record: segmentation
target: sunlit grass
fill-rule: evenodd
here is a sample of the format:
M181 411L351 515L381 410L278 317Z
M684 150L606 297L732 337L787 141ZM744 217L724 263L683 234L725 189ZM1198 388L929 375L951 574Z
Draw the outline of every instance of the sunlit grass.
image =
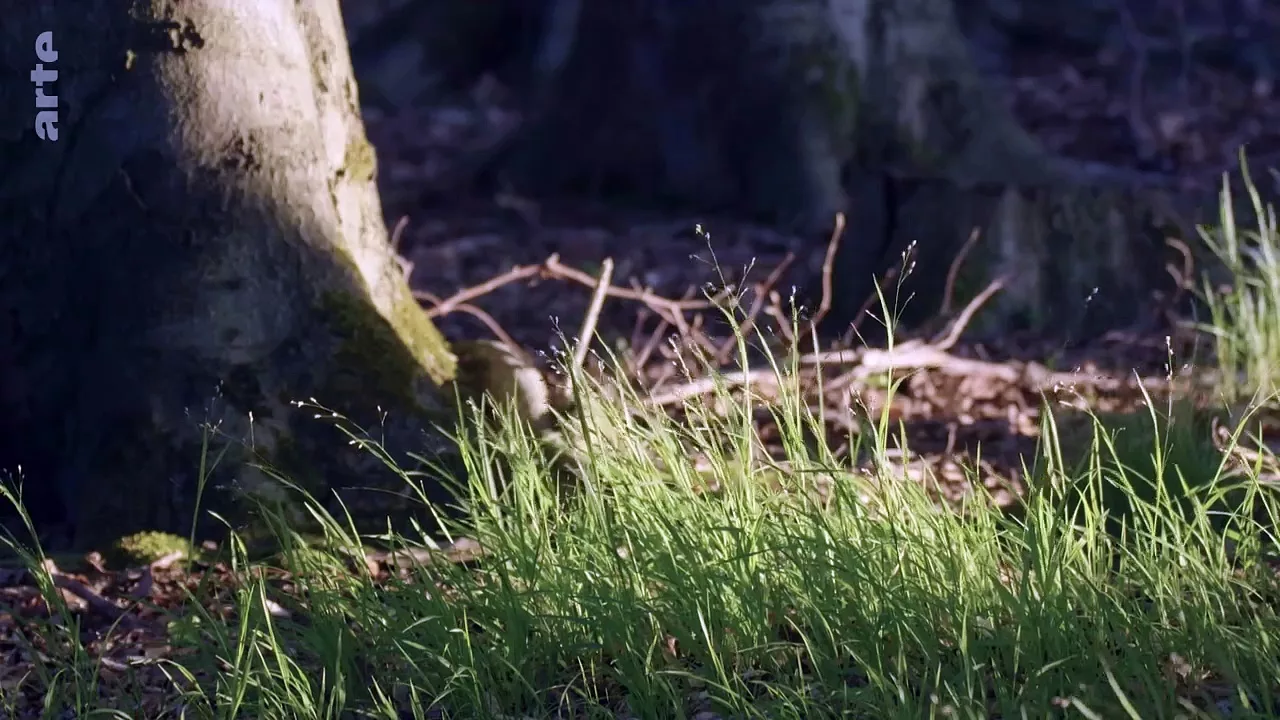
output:
M920 483L907 479L886 453L894 427L887 412L864 413L865 436L852 439L874 470L854 470L808 439L825 433L797 387L796 359L768 353L781 395L767 404L747 386L688 400L681 423L647 404L624 383L574 376L580 409L562 418L572 453L557 459L543 453L530 429L517 422L485 423L477 410L460 430L471 519L453 528L488 551L478 564L433 563L380 581L339 549L361 544L350 522L303 498L326 542L310 542L268 512L281 552L268 562L254 560L236 536L229 543L231 571L242 580L228 595L229 612L217 615L193 601L168 627L174 658L156 661L172 680L171 718L338 718L517 717L758 718L1085 717L1089 718L1272 717L1280 713L1280 620L1276 612L1274 491L1259 480L1260 467L1231 467L1217 447L1202 442L1172 400L1149 397L1150 422L1135 431L1097 420L1085 453L1064 453L1053 415L1046 415L1039 457L1028 459L1037 484L1014 516L977 501L960 513L941 511ZM46 693L48 717L85 717L108 704L98 691L99 673L34 548L26 556L56 617L27 642L58 648L28 681ZM1216 309L1220 357L1262 380L1263 364L1247 354L1280 349L1280 332L1247 313L1280 307L1280 270ZM755 428L762 407L780 428L784 457L767 457ZM287 594L263 569L287 571L292 588ZM417 545L422 538L390 538L391 544Z
M1201 239L1212 254L1226 269L1231 279L1228 287L1216 287L1206 280L1200 294L1209 311L1209 322L1200 327L1215 340L1216 362L1222 375L1223 390L1232 400L1247 399L1257 391L1269 396L1280 390L1280 238L1274 206L1265 203L1249 174L1243 152L1241 158L1242 177L1257 227L1244 230L1238 221L1229 182L1224 178L1220 201L1220 221L1216 227L1201 229Z

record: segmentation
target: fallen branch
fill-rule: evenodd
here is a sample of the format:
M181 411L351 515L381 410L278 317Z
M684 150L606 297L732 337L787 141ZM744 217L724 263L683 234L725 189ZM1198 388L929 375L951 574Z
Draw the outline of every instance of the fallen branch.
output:
M1022 384L1039 393L1066 386L1095 385L1106 379L1083 373L1055 372L1038 363L1002 363L956 357L949 354L980 307L1005 286L1005 278L998 278L968 303L943 334L929 342L914 340L885 349L857 349L803 354L799 359L801 366L851 365L844 376L855 382L880 374L903 370L930 370L952 375L982 377L1009 384ZM737 343L712 347L708 339L685 316L686 311L712 309L720 294L707 300L673 300L658 295L648 288L630 289L611 285L613 263L606 258L600 278L564 265L554 253L539 265L518 266L497 277L442 300L426 292L417 295L435 305L427 312L433 317L464 308L483 319L487 316L468 302L512 282L537 276L568 280L593 288L593 295L572 360L574 368L582 367L606 297L613 297L641 302L661 319L659 329L641 351L646 359L659 346L661 333L673 326L680 336L700 343L723 365L726 346L731 350ZM774 369L750 369L695 379L659 393L654 391L645 402L649 407L665 407L713 392L718 386L731 388L754 383L767 383L777 379ZM793 346L796 338L787 331L790 321L786 316L778 292L772 288L786 268L777 268L760 287L743 327L748 331L754 328L754 318L763 311L775 317L784 336ZM824 263L823 297L812 323L819 321L832 305L831 275L834 255L844 226L843 216L838 216ZM485 323L506 342L511 340L494 321ZM891 267L884 281L896 274ZM768 297L768 307L762 310L764 296Z
M365 560L372 566L382 564L403 569L417 566L426 567L435 564L460 564L474 562L486 556L487 552L478 542L470 538L460 537L454 541L435 549L425 548L402 548L390 551L382 550L365 551Z
M799 356L801 365L854 365L846 374L854 383L876 375L902 370L935 370L949 375L982 377L1006 383L1027 385L1037 393L1063 387L1081 385L1096 385L1101 378L1090 374L1055 372L1038 363L1001 363L957 357L947 352L957 343L965 328L979 308L1004 286L1004 279L997 279L970 301L945 333L933 341L912 340L887 349L868 348L815 353ZM655 407L673 405L713 391L718 387L733 387L776 380L777 374L772 368L741 371L694 380L649 398L648 404Z
M43 569L47 572L54 587L82 601L89 610L115 622L131 628L136 627L137 623L135 619L127 615L125 610L103 596L98 592L76 579L62 572L52 559L45 559L43 563Z

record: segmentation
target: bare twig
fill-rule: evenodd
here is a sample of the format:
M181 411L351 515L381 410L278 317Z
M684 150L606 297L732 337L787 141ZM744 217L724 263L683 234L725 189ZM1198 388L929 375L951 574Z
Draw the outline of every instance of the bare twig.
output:
M1001 277L994 280L981 292L971 300L951 324L950 329L940 338L934 340L932 344L938 349L944 351L950 350L956 343L976 312L988 299L1005 286L1005 278Z
M980 238L980 229L974 227L949 267L944 287L943 301L941 311L942 315L950 315L954 298L954 291L959 272L967 256Z
M795 346L796 339L792 330L793 319L787 315L783 308L780 294L775 290L769 291L769 303L765 312L769 315L774 318L777 323L779 332L783 337L784 341L790 346Z
M734 336L725 339L716 352L716 359L719 364L726 364L738 342L738 335L745 337L754 329L756 320L759 314L765 307L769 295L785 272L794 261L795 257L793 253L787 253L782 262L768 275L764 281L756 286L755 293L752 303L743 321Z
M400 245L403 233L409 222L408 216L401 216L394 227L389 240L391 246L395 254L394 257L406 279L411 277L414 267L414 263L400 253Z
M542 264L517 266L484 282L463 290L443 300L428 292L414 291L415 298L433 305L425 311L433 319L458 310L463 310L463 306L508 284L537 277L567 280L581 284L606 296L640 302L679 331L681 335L697 337L684 315L688 311L710 309L723 298L723 291L708 300L672 300L661 296L647 288L637 290L609 285L600 286L598 279L580 270L564 265L557 254L552 254ZM477 308L464 310L477 316L500 337L506 338L506 333L499 331L497 323ZM704 337L702 343L712 349Z
M578 342L574 354L572 367L574 371L581 369L585 361L595 334L600 312L611 284L614 265L612 258L605 258L602 262L601 272L589 307L579 334Z
M504 286L517 281L535 277L543 270L543 266L531 265L529 266L517 266L506 272L477 285L463 290L444 300L436 301L435 306L426 310L428 317L435 318L452 312L460 305L488 294ZM432 301L433 295L416 290L414 294L417 299Z
M400 249L400 244L402 240L403 234L409 223L409 217L406 215L400 217L394 227L390 237L390 244L392 248L398 252Z
M659 314L660 321L658 326L650 336L642 348L641 352L634 361L637 368L643 368L654 351L659 347L666 336L667 330L674 324ZM694 288L688 288L681 300L687 300L695 293Z
M1187 293L1195 290L1193 282L1195 261L1191 250L1187 244L1178 238L1166 237L1165 241L1168 246L1179 252L1182 257L1182 270L1177 269L1172 262L1166 263L1166 270L1173 279L1175 284L1175 290L1155 315L1160 318L1167 319L1176 318L1177 306Z
M519 345L490 314L478 307L468 303L461 303L452 305L452 311L464 312L476 318L483 324L502 342L512 347L518 347ZM440 300L432 294L424 291L419 291L414 294L420 299L424 299L437 304L442 304Z
M846 224L845 214L841 212L836 214L834 228L829 239L822 267L821 284L822 294L819 307L810 322L810 326L814 328L821 322L830 311L833 300L833 289L832 278L835 259Z
M639 371L644 368L655 349L662 341L670 325L666 319L660 319L657 328L650 335L632 361L635 368Z
M879 295L883 292L886 285L897 277L899 270L897 266L893 266L885 271L878 283L876 289L867 297L855 316L852 325L852 330L856 332L863 319L874 304L880 300Z
M649 289L635 290L618 287L610 287L607 294L611 297L642 302L648 305L680 311L687 311L713 308L715 300L723 298L725 293L719 293L710 300L685 300L675 301L661 296ZM594 289L598 279L580 270L564 265L560 260L558 255L552 255L544 263L541 269L549 277L570 280Z

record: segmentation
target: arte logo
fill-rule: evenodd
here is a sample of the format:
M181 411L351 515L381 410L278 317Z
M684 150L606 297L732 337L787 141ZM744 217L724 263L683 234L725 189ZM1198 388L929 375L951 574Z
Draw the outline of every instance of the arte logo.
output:
M39 61L29 75L35 89L35 94L37 113L35 119L35 129L40 139L57 142L58 136L58 98L56 92L46 94L45 83L53 83L57 81L58 73L56 69L46 68L46 64L51 65L57 61L58 54L53 45L53 32L47 31L38 36L35 46L36 55Z

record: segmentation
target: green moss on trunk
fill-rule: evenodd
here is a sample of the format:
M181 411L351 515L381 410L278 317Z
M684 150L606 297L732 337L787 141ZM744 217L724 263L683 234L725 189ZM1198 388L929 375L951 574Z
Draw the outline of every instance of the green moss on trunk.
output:
M391 402L395 405L384 409L411 413L422 418L437 417L439 407L424 407L421 384L424 374L437 388L451 380L456 369L456 361L443 337L411 298L397 300L393 305L392 318L385 318L364 298L338 292L328 292L321 297L319 312L331 331L336 342L334 363L322 386L322 402L344 407L369 409L368 401Z

